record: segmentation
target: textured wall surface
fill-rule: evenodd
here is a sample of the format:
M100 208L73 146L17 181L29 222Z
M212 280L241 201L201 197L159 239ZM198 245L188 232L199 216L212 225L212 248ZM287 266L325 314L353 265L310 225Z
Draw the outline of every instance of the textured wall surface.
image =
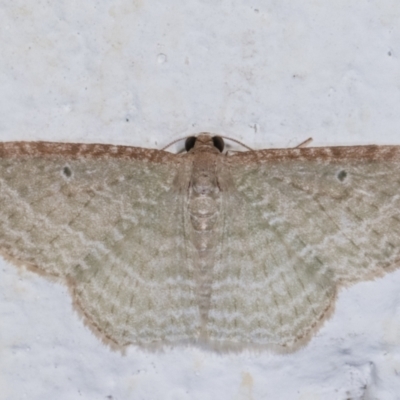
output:
M349 3L345 1L326 2L218 1L127 1L35 3L22 0L3 4L0 12L2 52L0 63L1 100L0 141L37 140L121 144L159 148L182 136L205 131L231 136L254 148L291 147L312 136L314 145L400 144L400 25L400 5L395 1ZM68 289L0 259L0 382L2 399L150 399L265 399L324 400L365 399L396 400L400 391L400 272L373 281L361 283L340 292L334 313L308 345L291 354L274 354L269 352L215 353L192 347L167 349L160 353L150 353L131 347L124 356L105 347L82 323L74 311Z

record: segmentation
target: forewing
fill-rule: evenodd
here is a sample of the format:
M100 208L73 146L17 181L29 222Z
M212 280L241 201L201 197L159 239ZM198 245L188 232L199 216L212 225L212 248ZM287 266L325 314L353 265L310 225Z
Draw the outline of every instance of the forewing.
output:
M376 277L399 266L400 246L400 186L399 182L400 150L396 147L363 147L275 150L242 153L226 158L221 176L227 188L224 193L224 235L222 257L217 265L214 279L212 308L210 312L210 338L221 342L225 336L230 344L277 345L291 349L307 340L329 313L338 286Z
M26 264L45 274L56 276L69 283L76 304L90 327L106 341L118 346L134 343L153 345L190 339L197 328L198 314L194 301L191 264L187 257L183 224L180 218L184 204L179 181L187 179L185 163L178 157L164 152L114 146L31 143L5 143L0 148L0 248L2 253L15 261Z

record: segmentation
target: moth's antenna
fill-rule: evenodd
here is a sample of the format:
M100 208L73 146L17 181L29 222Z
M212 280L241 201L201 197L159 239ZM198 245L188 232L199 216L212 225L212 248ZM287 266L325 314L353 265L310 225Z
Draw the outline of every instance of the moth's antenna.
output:
M242 146L251 151L253 151L254 150L241 142L235 139L230 138L225 136L217 135L215 135L228 140L229 140L238 144ZM168 145L161 149L163 151L167 149L167 148L180 141L186 139L191 136L187 136L185 137L184 137L177 139L174 141L168 144Z
M308 146L308 144L310 144L313 140L313 138L311 137L302 142L298 145L293 148L302 148Z
M177 139L174 141L168 144L168 145L161 149L161 151L163 151L174 144L180 141L188 138L190 136L185 136L187 137L184 137Z
M253 149L239 141L235 139L230 138L225 136L217 135L218 136L225 139L229 140L238 144L242 146L251 151L253 151Z

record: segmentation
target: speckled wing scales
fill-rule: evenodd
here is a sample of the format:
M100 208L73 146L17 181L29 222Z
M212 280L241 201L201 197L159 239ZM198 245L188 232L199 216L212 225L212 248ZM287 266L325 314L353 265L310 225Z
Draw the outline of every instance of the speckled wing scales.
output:
M218 343L226 341L228 346L269 345L292 349L308 340L313 332L330 313L338 287L379 276L399 266L400 246L400 150L396 147L363 147L268 150L235 154L224 161L222 179L229 175L231 189L224 193L223 219L224 225L222 257L216 266L213 282L213 294L209 320L210 339Z
M171 342L188 341L193 338L198 327L198 310L193 292L193 270L187 256L185 235L183 224L176 221L183 215L184 199L175 178L179 168L181 180L185 178L185 165L179 157L160 151L101 145L75 145L48 143L5 143L0 145L0 247L2 254L18 262L28 264L45 274L56 276L69 282L75 302L88 324L104 340L119 347L132 343L151 346Z
M121 349L130 343L150 347L166 344L205 341L217 348L270 347L291 350L306 342L331 312L338 287L379 276L398 267L400 263L400 147L363 147L268 150L240 153L228 157L211 155L197 165L200 169L207 165L215 166L216 176L215 190L220 194L213 224L211 256L201 259L194 245L189 190L193 182L194 154L183 157L160 151L118 146L41 143L2 143L0 147L0 252L11 259L68 283L75 303L88 324L105 341Z

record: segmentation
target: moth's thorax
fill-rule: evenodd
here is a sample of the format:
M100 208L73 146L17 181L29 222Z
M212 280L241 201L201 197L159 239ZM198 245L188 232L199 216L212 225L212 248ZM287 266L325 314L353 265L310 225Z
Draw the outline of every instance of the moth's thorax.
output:
M209 250L214 245L211 241L213 234L213 230L219 213L220 191L218 184L216 166L217 168L217 156L205 153L201 153L196 155L193 160L192 171L189 189L188 204L188 210L190 215L190 219L193 231L192 239L194 245L199 252Z
M219 191L217 182L217 178L215 169L216 163L216 157L204 157L202 153L196 157L193 166L191 180L191 185L193 189L198 195L211 196Z

